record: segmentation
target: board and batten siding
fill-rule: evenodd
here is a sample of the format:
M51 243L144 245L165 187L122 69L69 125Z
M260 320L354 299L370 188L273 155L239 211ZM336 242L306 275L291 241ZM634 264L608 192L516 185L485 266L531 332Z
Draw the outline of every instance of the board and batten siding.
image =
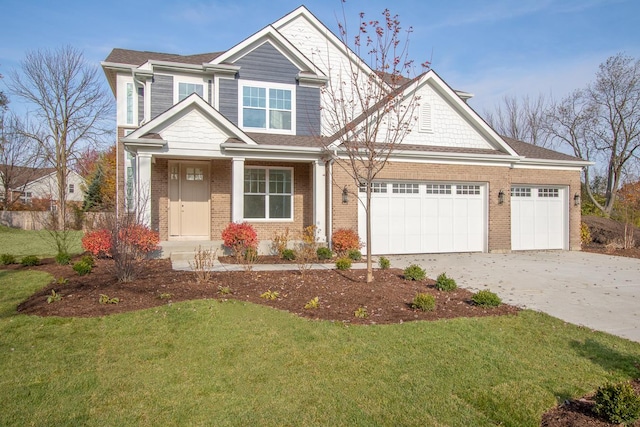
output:
M320 135L321 127L321 104L320 89L312 87L298 86L296 90L296 131L297 135L315 136Z
M269 43L265 43L237 61L234 64L240 66L239 79L288 84L295 84L299 69L275 48Z
M237 126L238 126L238 81L229 79L220 79L219 82L218 92L219 100L219 107L220 113Z
M153 83L151 85L151 117L152 119L156 117L173 106L173 76L163 75L155 75Z

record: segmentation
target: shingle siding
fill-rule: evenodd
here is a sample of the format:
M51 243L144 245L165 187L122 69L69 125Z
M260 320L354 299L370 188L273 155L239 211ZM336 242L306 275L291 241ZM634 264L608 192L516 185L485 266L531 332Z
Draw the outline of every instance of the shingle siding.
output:
M265 43L234 63L241 67L239 74L240 79L252 80L288 84L295 84L299 69L269 43Z
M173 105L173 76L161 75L156 75L151 85L151 118L153 119L168 109Z
M219 98L219 111L229 120L236 125L238 125L238 80L220 79L219 84L219 90L218 94Z

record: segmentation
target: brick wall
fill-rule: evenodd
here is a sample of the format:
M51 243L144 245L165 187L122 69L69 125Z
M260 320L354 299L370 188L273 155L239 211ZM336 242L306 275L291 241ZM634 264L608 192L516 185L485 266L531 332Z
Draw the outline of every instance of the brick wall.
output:
M540 184L569 186L568 198L569 208L569 241L571 250L580 250L580 207L573 204L573 195L580 190L580 173L571 171L524 169L513 169L505 167L406 163L400 162L390 162L376 179L383 180L396 180L437 181L488 183L488 210L489 214L488 245L489 251L509 251L511 247L511 219L510 188L512 184ZM340 228L351 228L357 230L357 218L358 206L356 185L345 169L338 164L334 164L333 196L332 200L333 230ZM346 185L349 191L349 204L342 204L342 188ZM498 192L504 190L505 200L503 205L498 205Z

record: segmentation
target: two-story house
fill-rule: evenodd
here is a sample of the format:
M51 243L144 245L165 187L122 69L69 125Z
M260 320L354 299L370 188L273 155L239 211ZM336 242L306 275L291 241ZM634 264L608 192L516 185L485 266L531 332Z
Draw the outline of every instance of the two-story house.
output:
M329 242L333 229L352 228L364 235L364 211L357 199L359 184L335 163L346 159L337 144L337 161L328 156L324 144L341 129L333 129L322 108L330 101L325 88L346 77L337 69L351 61L373 73L365 63L351 55L340 39L302 6L224 52L184 55L116 49L101 63L117 101L118 194L122 209L137 210L164 240L220 240L221 232L229 222L249 221L256 227L260 240L267 244L275 232L298 231L311 223L317 226L320 238ZM404 89L420 97L419 118L374 184L372 201L373 253L378 254L459 252L580 248L580 171L588 162L498 135L464 101L471 95L453 91L432 69Z

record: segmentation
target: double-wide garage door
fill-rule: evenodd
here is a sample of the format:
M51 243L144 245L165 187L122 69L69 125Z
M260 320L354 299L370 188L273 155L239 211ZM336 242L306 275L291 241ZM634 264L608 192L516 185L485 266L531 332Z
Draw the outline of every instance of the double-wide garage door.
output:
M567 192L566 188L546 187L512 186L511 191L511 242L512 250L568 249L568 212Z
M481 252L486 250L487 229L486 184L400 183L375 182L372 186L372 254L397 254L463 252ZM359 203L359 234L363 240L366 235L366 214L362 203ZM361 200L365 202L366 196L362 187L360 194Z

